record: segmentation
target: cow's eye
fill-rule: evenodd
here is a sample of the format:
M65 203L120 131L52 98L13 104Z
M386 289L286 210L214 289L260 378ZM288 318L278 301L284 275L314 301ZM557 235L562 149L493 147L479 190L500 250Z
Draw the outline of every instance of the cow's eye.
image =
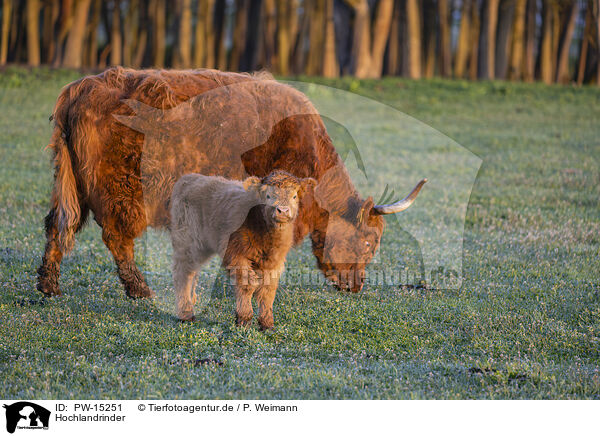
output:
M368 249L371 245L372 244L368 241L365 241L365 244Z
M297 198L297 194L296 193L293 197L293 199L296 199Z
M266 198L269 199L271 198L270 195L267 194Z

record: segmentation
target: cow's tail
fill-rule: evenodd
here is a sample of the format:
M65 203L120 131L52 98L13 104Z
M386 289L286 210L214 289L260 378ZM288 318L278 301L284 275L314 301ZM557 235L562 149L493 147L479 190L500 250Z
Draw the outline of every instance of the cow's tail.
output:
M56 240L63 254L70 251L73 245L74 235L81 219L81 210L77 187L77 183L73 169L72 158L68 145L70 129L68 116L71 103L71 86L67 86L61 93L57 100L51 119L54 119L54 129L49 147L53 150L54 157L55 177L54 186L51 198L51 210L46 220L46 232L57 232Z

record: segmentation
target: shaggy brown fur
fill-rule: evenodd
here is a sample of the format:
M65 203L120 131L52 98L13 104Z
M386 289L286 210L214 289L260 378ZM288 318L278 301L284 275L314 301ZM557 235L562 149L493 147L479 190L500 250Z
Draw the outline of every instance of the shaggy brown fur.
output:
M58 98L53 115L55 125L50 146L54 154L55 179L46 226L47 243L39 273L38 289L48 295L60 294L58 279L62 257L72 246L74 234L82 227L90 210L101 227L103 240L115 259L120 278L129 297L148 297L153 295L134 263L134 240L149 226L164 227L169 225L169 201L174 183L184 174L198 173L240 180L250 175L264 177L275 169L282 169L298 177L312 177L320 182L318 194L304 196L294 230L294 242L299 243L309 232L319 267L342 287L356 292L361 289L363 271L379 244L384 224L382 217L372 212L372 199L360 199L328 135L323 122L304 95L293 89L263 77L210 70L177 71L149 70L138 71L116 67L95 76L85 77L66 86ZM170 140L164 141L132 125L136 107L157 111L147 125L170 119L172 124L160 126L155 135L174 133ZM181 107L196 115L200 123L185 136L189 123L178 122L177 112ZM254 133L253 142L239 148ZM240 136L239 129L249 134ZM336 257L341 249L344 257Z
M251 321L253 314L251 299L255 295L259 306L259 324L264 329L273 328L273 312L272 307L280 275L284 266L285 258L293 243L293 225L298 213L300 199L317 184L313 178L299 179L283 171L276 171L261 180L256 177L247 178L243 183L222 178L192 174L181 177L174 187L171 202L171 236L173 248L173 277L177 303L177 316L183 320L192 320L196 297L194 282L198 268L217 253L223 258L222 263L235 281L237 325L246 325Z

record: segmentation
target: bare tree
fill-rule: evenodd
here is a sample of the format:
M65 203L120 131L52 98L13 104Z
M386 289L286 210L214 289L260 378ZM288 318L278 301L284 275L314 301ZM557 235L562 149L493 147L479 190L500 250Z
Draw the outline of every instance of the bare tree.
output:
M153 65L157 68L162 68L165 66L166 46L165 42L166 36L166 7L165 0L152 0L149 7L151 22L152 20L153 38Z
M436 0L425 0L421 3L422 7L423 25L422 41L423 55L422 59L423 63L423 76L427 78L432 78L435 74L438 32L438 9L436 4Z
M408 72L410 78L417 79L421 77L421 28L419 8L419 3L415 0L406 0L407 32L407 50Z
M558 56L556 72L556 83L568 83L571 78L569 70L569 54L575 25L575 21L579 11L579 3L575 0L571 0L566 6L565 22L561 34L558 51Z
M90 6L91 0L79 0L76 1L74 14L68 35L62 65L68 68L80 68L82 64L85 33L87 19Z
M577 72L576 81L578 85L582 85L585 77L586 63L587 63L589 43L591 39L593 43L592 21L593 23L593 5L591 1L588 1L585 13L585 22L581 42Z
M473 0L463 0L461 10L461 19L454 64L454 72L456 77L460 78L464 77L466 67L469 53L469 41L471 37L472 28L471 21L471 9Z
M28 64L32 66L38 66L40 63L40 50L39 27L39 21L40 5L38 0L27 0L26 10L27 18L27 42Z
M495 69L496 36L498 13L499 0L489 0L483 2L482 18L480 36L478 62L479 69L478 76L483 79L494 79Z
M9 41L10 28L11 24L12 6L12 0L4 0L2 10L2 25L0 47L0 65L4 65L7 61Z
M545 83L549 84L552 82L553 74L553 51L552 47L553 43L553 39L552 35L553 31L553 22L554 20L552 7L549 2L542 2L542 33L540 38L539 63L540 79Z
M525 57L523 65L523 79L527 82L533 81L535 76L535 57L534 53L535 45L536 30L537 0L527 0L526 23L525 50Z
M469 78L475 81L478 77L478 71L479 61L478 57L479 53L479 45L481 26L480 16L477 1L473 1L471 8L471 14L470 33L471 45L469 59Z
M496 38L495 67L494 77L497 79L505 79L508 71L508 63L511 44L512 28L514 17L515 6L516 0L501 0L499 4L497 32Z
M451 47L450 24L450 15L448 1L446 0L438 0L439 26L439 39L440 43L439 47L440 65L440 75L443 77L447 77L452 75L452 58Z
M232 41L232 46L229 58L229 68L234 71L239 70L241 56L246 45L246 38L248 18L248 11L250 3L250 0L236 0L235 19Z
M121 16L120 0L114 0L113 5L113 11L111 27L111 39L110 46L111 44L110 61L110 65L120 65L122 62L122 49Z
M339 76L339 69L337 61L335 42L335 30L333 13L334 5L334 0L326 0L326 17L325 38L324 47L323 70L323 76L331 78ZM280 58L280 62L284 62Z
M326 0L313 0L309 2L310 6L309 12L310 16L310 23L309 42L306 69L305 72L309 75L318 75L322 73L323 60L324 56L325 31L326 7Z
M394 8L389 40L388 45L388 53L386 74L391 75L395 75L399 73L400 69L400 45L401 11L403 6L401 0L396 0L394 3Z
M87 29L86 46L84 56L84 64L89 67L96 67L98 62L97 55L97 43L98 27L100 22L101 4L101 0L94 0L92 7L92 17Z
M516 80L521 79L523 66L524 46L526 12L527 0L517 0L516 2L513 28L512 45L510 52L510 59L508 75L509 79Z
M178 9L179 7L179 31L177 48L178 68L190 68L192 63L192 0L179 0Z

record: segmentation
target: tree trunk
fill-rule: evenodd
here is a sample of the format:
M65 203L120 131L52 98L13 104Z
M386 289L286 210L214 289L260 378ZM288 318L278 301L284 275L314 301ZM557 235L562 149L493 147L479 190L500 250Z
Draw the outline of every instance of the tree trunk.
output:
M498 15L498 10L499 0L489 0L484 2L483 9L479 48L479 78L484 79L494 79L495 69L495 51Z
M339 69L336 54L335 40L334 11L334 0L326 0L326 13L325 42L324 47L323 70L323 76L330 78L339 77ZM279 62L282 62L281 58Z
M232 47L229 59L229 69L233 71L239 70L240 64L240 59L246 44L246 37L248 18L248 9L250 1L248 0L236 0L234 29L233 27Z
M55 44L55 27L59 14L59 4L58 0L51 0L43 6L43 10L42 43L41 49L42 55L42 62L46 63L50 63L54 60Z
M139 29L139 11L140 7L139 0L129 0L127 11L123 23L123 40L122 65L131 66L133 62L134 53L136 48Z
M146 8L142 7L140 10L139 23L140 21L140 29L141 29L137 38L137 42L132 62L132 68L140 68L143 64L146 51L147 42L148 38L148 33L147 29L149 24L147 10Z
M470 38L471 42L469 65L469 78L475 81L478 77L478 71L479 59L478 61L480 35L481 25L479 9L477 1L473 1L471 8Z
M509 51L511 46L512 25L513 25L515 6L515 0L501 0L499 6L495 59L495 70L494 77L497 79L506 79L508 68Z
M388 45L386 75L396 75L399 73L400 59L400 15L401 5L399 0L394 1L393 17L390 32L390 36Z
M521 80L522 74L524 47L525 24L527 0L517 0L515 7L515 12L513 28L512 45L510 53L510 63L508 75L509 79L514 80Z
M451 51L450 18L449 8L447 0L438 0L439 22L439 39L440 73L442 77L448 77L452 75Z
M565 25L560 39L558 61L557 60L556 82L565 84L571 80L571 76L569 72L569 54L576 18L578 16L579 10L578 1L572 0L567 6L568 8L565 20Z
M59 25L58 34L56 40L56 49L53 64L56 68L61 65L63 61L64 42L67 37L73 21L73 0L62 0L59 13Z
M553 29L553 15L551 6L546 2L542 2L542 33L540 38L539 61L540 78L544 83L548 84L552 83L553 53L552 47L553 41L552 33Z
M408 55L408 73L410 78L417 79L421 77L421 26L419 8L419 3L415 0L406 0L407 29L408 45L407 43Z
M165 0L151 0L150 8L153 27L153 44L154 48L153 59L153 66L156 68L164 68L165 64L166 46L165 47L166 27L166 9Z
M461 19L457 44L454 69L455 77L460 78L464 77L469 51L469 41L471 37L471 9L473 0L463 0L461 12Z
M556 76L558 57L560 36L561 30L561 9L560 5L559 0L551 1L552 13L552 21L553 25L552 34L552 81L554 81Z
M226 4L225 0L217 0L214 9L214 42L215 64L215 68L223 70L227 70L227 56L225 44L226 34L226 21L225 10Z
M438 11L434 0L426 0L422 2L423 12L423 40L422 42L424 51L422 59L423 59L423 76L426 78L432 78L435 74L438 27L437 21Z
M262 54L261 67L263 68L272 69L273 64L276 57L275 52L275 45L277 22L277 16L275 0L263 0L263 18L264 24L262 38Z
M255 70L258 60L258 56L260 35L262 31L262 24L260 19L262 7L262 0L250 0L250 3L248 13L248 28L245 48L243 51L240 61L240 69L243 71L250 71Z
M114 0L113 5L113 15L111 29L111 40L110 65L121 65L122 61L122 39L120 17L121 13L120 6L120 0Z
M594 2L595 19L596 27L596 41L597 57L596 80L596 86L600 87L600 0L593 0Z
M579 60L577 70L577 76L576 81L578 85L582 86L585 76L586 63L588 54L589 41L592 37L591 33L593 16L592 15L592 3L588 2L586 7L585 18L585 23L583 32L582 36L581 45L579 56Z
M533 82L535 75L535 57L534 53L535 47L536 26L537 6L537 0L527 0L526 23L526 34L525 49L523 67L523 79L527 82Z
M310 27L308 53L306 68L306 74L311 75L317 75L321 74L323 65L324 53L323 49L325 41L325 16L326 0L311 0L310 17Z
M27 20L27 41L28 65L33 66L39 66L40 62L40 50L39 27L39 21L40 5L38 0L27 0L26 8Z
M197 68L203 67L210 68L214 68L214 45L213 20L214 0L198 0L197 13L197 20L195 33L194 66Z
M2 31L0 45L0 65L5 65L7 61L8 51L8 42L10 31L11 20L12 10L12 0L3 0L2 17Z
M370 71L368 75L371 78L380 78L383 72L383 63L386 47L389 37L394 5L394 0L379 0L376 11L375 20L373 27L373 40L371 54L371 62Z
M88 26L86 41L86 47L84 57L84 63L87 67L96 68L98 60L97 55L97 48L98 50L97 41L98 27L100 22L101 0L94 0L91 20Z
M82 64L84 42L86 25L91 0L77 0L73 20L68 35L65 50L65 54L62 63L64 67L71 68L80 68Z
M179 8L180 7L179 27L178 44L177 50L179 62L179 67L182 68L187 69L191 67L192 47L192 11L191 13L192 4L192 0L180 0Z

